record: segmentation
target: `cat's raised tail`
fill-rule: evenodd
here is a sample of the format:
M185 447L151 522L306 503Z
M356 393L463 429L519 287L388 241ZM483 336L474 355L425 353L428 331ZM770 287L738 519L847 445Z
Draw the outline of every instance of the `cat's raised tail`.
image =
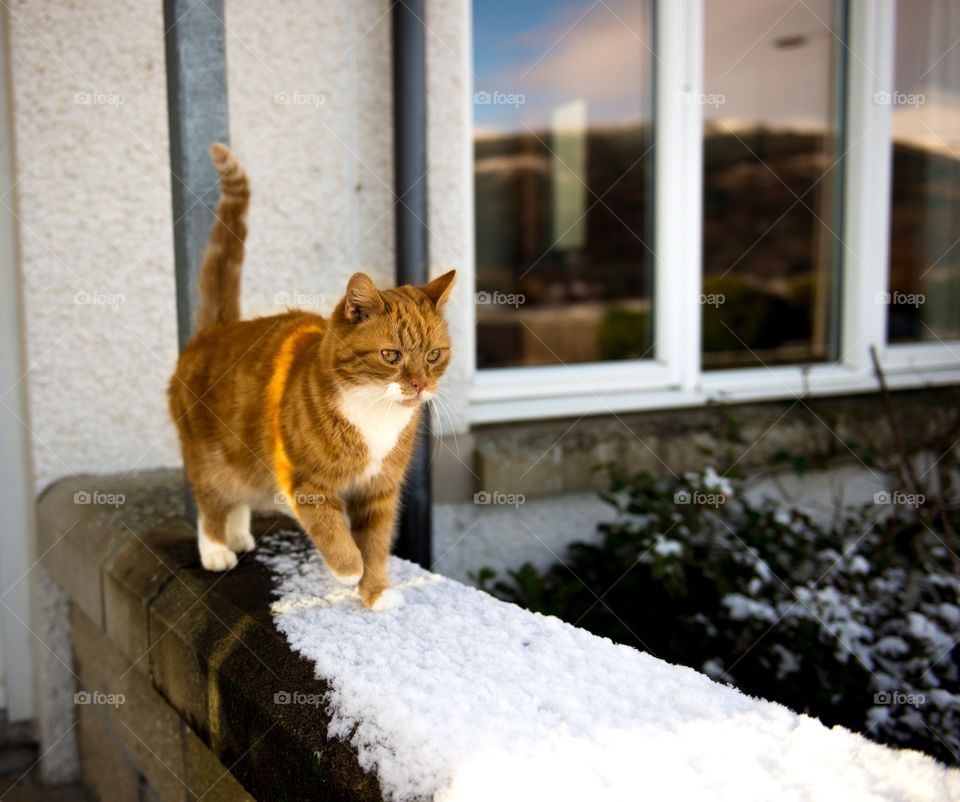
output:
M209 240L199 271L198 286L199 299L195 332L240 320L240 297L241 275L247 226L246 220L250 191L246 174L229 148L222 143L214 143L210 150L211 159L219 175L221 195Z

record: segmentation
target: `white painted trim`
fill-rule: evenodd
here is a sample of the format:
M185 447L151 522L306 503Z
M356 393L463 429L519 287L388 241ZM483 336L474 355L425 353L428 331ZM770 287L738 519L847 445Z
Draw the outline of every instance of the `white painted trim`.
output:
M4 205L0 205L0 393L4 393L4 406L0 408L0 582L0 628L2 635L0 658L3 662L7 717L11 722L32 719L35 711L34 647L28 626L31 619L31 569L34 559L34 507L27 432L20 420L27 420L27 407L23 382L24 366L19 260L14 214L6 207L13 203L14 163L11 141L13 131L10 84L7 12L4 8L0 12L0 166L0 195L5 197Z
M657 359L666 365L676 385L685 391L693 390L700 369L701 353L701 308L699 301L702 283L702 221L703 107L698 103L681 101L682 97L700 97L703 84L703 0L659 2L656 9L656 104L654 122L656 135L655 160L655 274L654 315Z
M960 342L951 341L949 342L935 342L892 344L887 346L883 362L886 368L892 370L935 370L960 365Z
M517 421L574 418L590 415L606 415L674 408L678 409L702 406L712 402L738 403L870 393L878 389L876 378L871 373L862 373L841 365L821 366L805 371L795 367L710 372L705 374L700 386L691 392L677 389L574 394L478 401L471 405L472 423L477 425ZM960 361L953 359L952 363L904 368L884 366L888 386L894 390L960 384Z
M609 362L574 365L540 366L485 370L478 372L471 390L471 401L478 403L549 396L593 394L645 390L667 389L677 385L667 367L658 362L643 360L618 363Z
M893 64L895 0L850 0L847 98L847 126L844 165L844 221L842 259L843 279L842 283L840 361L862 371L871 371L870 345L875 345L882 354L886 342L887 306L876 299L887 291L889 255L890 196L892 163L891 131L893 106L875 103L874 98L880 92L892 92L894 79Z

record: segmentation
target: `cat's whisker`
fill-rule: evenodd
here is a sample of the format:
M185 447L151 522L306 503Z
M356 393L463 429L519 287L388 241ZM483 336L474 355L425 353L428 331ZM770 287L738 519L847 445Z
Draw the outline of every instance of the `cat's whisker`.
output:
M454 440L457 457L462 458L454 418L452 413L445 401L438 397L433 400L438 401L437 406L438 411L442 412L447 418L450 425L450 430Z

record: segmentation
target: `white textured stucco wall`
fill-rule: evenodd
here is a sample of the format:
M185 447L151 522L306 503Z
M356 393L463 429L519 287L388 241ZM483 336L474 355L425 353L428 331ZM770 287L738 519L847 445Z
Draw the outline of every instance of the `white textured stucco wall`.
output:
M142 3L118 0L67 3L12 1L9 12L12 65L17 194L26 335L27 375L34 461L38 490L59 476L91 471L125 470L135 465L170 464L176 458L165 418L164 386L176 349L162 16L159 5L146 13Z
M427 27L428 164L429 242L432 275L439 275L452 268L458 268L458 282L448 306L451 336L455 345L454 356L445 378L440 410L434 417L435 429L448 434L450 430L467 431L469 414L468 395L475 363L473 245L473 132L471 18L469 0L429 0L426 23Z
M368 272L378 284L390 285L393 274L393 200L392 115L390 69L390 16L386 0L360 3L293 0L264 10L261 4L228 2L226 11L231 141L250 174L253 190L243 298L245 314L268 313L293 304L327 313L342 295L348 277L359 269Z

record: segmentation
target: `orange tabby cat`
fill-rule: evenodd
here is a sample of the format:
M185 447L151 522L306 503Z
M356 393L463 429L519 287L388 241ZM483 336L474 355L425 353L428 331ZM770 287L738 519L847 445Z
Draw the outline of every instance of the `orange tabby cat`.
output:
M199 551L203 567L216 572L234 567L238 553L255 547L250 531L251 510L273 509L278 499L290 509L319 550L333 575L345 585L359 585L360 598L369 609L386 609L402 603L402 596L389 586L387 564L401 484L412 452L422 404L432 398L450 359L450 341L442 311L455 277L454 270L423 286L379 290L365 273L355 273L329 319L299 310L240 322L240 278L250 192L245 174L227 147L216 143L210 151L221 181L221 201L199 275L199 304L196 333L183 350L168 389L169 408L176 423L186 472L197 503Z

